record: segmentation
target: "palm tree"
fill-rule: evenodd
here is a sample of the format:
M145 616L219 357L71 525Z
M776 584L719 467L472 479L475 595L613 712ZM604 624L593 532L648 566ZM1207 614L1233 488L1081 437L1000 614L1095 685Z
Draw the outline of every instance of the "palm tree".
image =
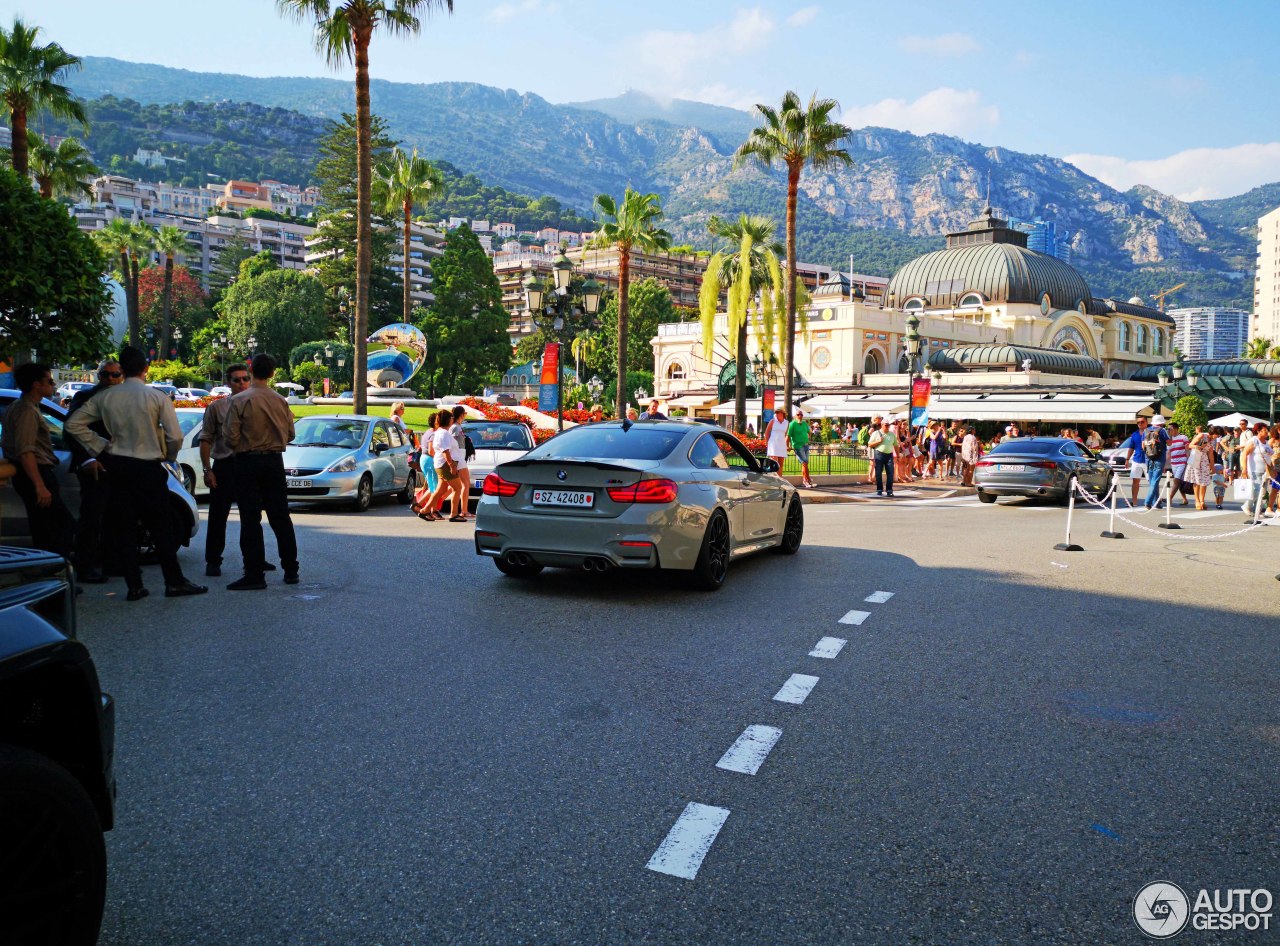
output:
M27 132L28 120L33 114L46 111L58 117L75 120L83 126L88 122L80 102L67 87L58 82L64 72L80 68L82 63L79 58L68 53L58 44L36 45L40 27L28 28L21 18L15 17L11 32L0 27L0 91L8 111L12 138L12 161L14 170L22 177L27 177L29 171L28 140Z
M1244 353L1244 357L1250 359L1266 359L1272 347L1271 340L1264 338L1255 338L1248 342Z
M441 8L453 12L453 0L337 0L276 0L279 12L297 19L314 21L316 47L334 68L353 63L355 68L357 135L357 246L354 357L353 411L365 414L367 406L367 344L372 243L372 170L371 113L369 83L369 47L374 32L380 28L388 32L416 35L422 29L418 14Z
M136 294L131 291L130 266L130 256L133 234L132 226L127 219L116 217L101 229L94 232L93 237L105 254L110 258L119 258L119 269L116 275L125 292L128 321L129 344L137 347L140 336Z
M575 360L575 380L581 384L581 364L584 360L588 360L599 350L599 340L596 334L590 331L582 331L571 342L571 352Z
M159 344L159 349L162 358L166 357L169 350L169 340L172 305L172 287L175 256L186 254L190 249L186 234L178 227L170 225L160 227L154 238L154 249L165 257L165 267L162 300L162 315Z
M424 207L430 199L442 197L446 190L444 177L440 170L427 159L419 157L416 148L409 156L396 147L388 162L379 167L374 192L387 213L400 213L403 217L403 322L411 323L412 304L410 263L412 213L415 206Z
M786 248L787 264L784 405L789 417L791 412L794 374L797 300L796 250L796 215L798 187L802 171L807 167L822 170L853 163L848 151L839 145L852 131L830 117L840 106L835 99L819 99L815 93L804 107L797 94L789 90L784 95L780 109L757 103L756 109L763 121L733 155L735 168L752 159L766 169L780 162L787 170L786 223Z
M88 151L81 142L73 138L63 139L55 149L35 132L27 130L30 173L35 181L42 197L49 199L60 196L77 196L91 194L92 188L88 180L102 172L91 159Z
M625 416L627 402L627 342L631 253L634 248L644 252L655 252L669 248L671 241L670 233L656 226L663 214L658 194L641 194L627 186L620 206L608 194L597 194L594 207L605 218L592 241L598 244L613 245L618 249L619 267L617 349L616 411L619 417Z
M729 242L731 249L714 253L704 274L700 296L700 316L704 357L710 360L714 343L714 323L722 290L728 288L727 320L729 344L736 363L735 388L735 430L746 430L746 342L751 310L755 309L758 347L762 358L771 357L776 330L775 316L785 303L785 284L779 259L785 250L774 238L776 228L773 220L764 216L742 214L736 221L728 222L714 216L707 223L708 231L714 236Z

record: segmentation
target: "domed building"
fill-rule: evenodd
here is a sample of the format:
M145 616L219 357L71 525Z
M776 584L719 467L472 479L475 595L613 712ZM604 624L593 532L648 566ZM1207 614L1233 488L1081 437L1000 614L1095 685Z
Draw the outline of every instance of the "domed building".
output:
M947 247L916 258L897 271L882 290L882 305L869 301L854 279L838 273L815 291L796 341L796 398L828 394L856 398L903 386L908 369L905 338L908 318L919 319L920 370L942 375L944 386L998 390L1052 386L1141 393L1155 386L1133 378L1140 370L1171 361L1175 325L1172 318L1134 298L1126 302L1094 297L1082 275L1063 260L1027 248L1027 236L987 209L964 230L947 235ZM656 391L678 407L724 413L724 379L732 376L732 359L723 330L724 316L718 316L715 351L703 354L697 324L662 325L654 342ZM754 334L748 343L749 385L753 389L780 379L767 377L768 358L759 360Z

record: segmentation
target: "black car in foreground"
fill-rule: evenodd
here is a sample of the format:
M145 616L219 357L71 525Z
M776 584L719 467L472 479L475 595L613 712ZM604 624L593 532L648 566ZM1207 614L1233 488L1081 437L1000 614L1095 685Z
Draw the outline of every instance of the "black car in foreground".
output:
M1076 441L1068 438L1034 437L1020 437L1006 440L998 444L976 464L974 483L979 501L992 504L998 496L1042 497L1066 500L1072 481L1078 481L1081 487L1099 497L1106 494L1111 471L1107 463Z
M100 688L94 664L85 646L76 639L75 595L70 566L59 556L38 550L0 546L0 945L15 946L30 944L91 944L97 941L107 885L104 834L114 821L114 703Z

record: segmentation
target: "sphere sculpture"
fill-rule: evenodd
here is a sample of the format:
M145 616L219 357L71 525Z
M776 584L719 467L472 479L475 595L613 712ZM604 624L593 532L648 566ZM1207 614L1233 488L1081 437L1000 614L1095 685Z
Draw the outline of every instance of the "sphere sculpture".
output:
M367 338L367 381L370 386L381 388L395 388L404 386L423 365L427 350L427 342L423 333L415 326L404 323L395 323L380 328Z

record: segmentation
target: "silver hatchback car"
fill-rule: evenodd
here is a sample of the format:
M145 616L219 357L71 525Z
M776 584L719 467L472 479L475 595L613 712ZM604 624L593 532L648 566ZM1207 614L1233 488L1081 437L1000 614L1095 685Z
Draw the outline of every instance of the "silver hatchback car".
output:
M477 510L475 540L477 554L491 558L505 575L532 578L548 566L600 571L615 569L670 569L689 573L695 585L711 591L723 585L732 559L769 548L790 555L800 549L803 533L803 510L795 488L778 474L775 462L754 458L738 439L723 429L679 421L624 421L583 425L569 429L529 451L521 458L501 464L486 478Z
M287 480L286 485L289 501L346 504L358 512L367 511L376 495L393 495L402 503L408 503L421 482L420 474L408 465L412 444L399 426L384 418L347 414L307 416L296 420L294 440L287 446L283 459Z

